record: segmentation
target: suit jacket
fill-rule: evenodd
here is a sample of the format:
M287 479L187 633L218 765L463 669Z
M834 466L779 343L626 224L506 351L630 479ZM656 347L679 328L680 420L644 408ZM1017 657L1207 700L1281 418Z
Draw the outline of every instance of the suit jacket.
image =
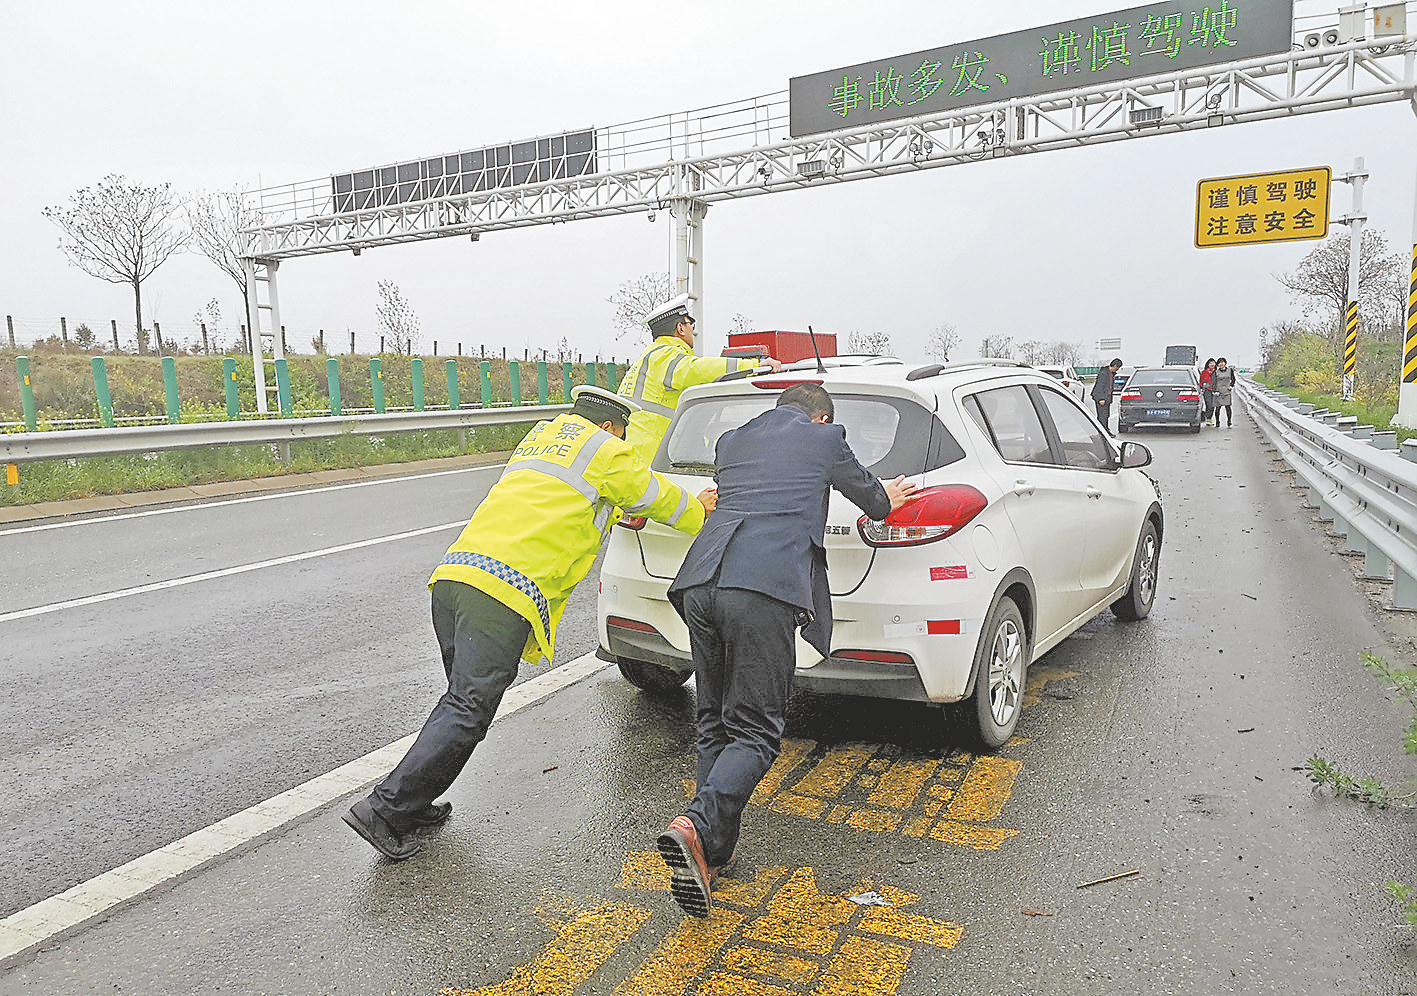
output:
M1113 393L1115 373L1109 366L1100 368L1091 391L1091 398L1096 401L1110 401Z
M719 492L718 503L693 543L667 595L682 618L684 590L715 580L718 587L758 591L797 607L807 621L802 636L824 656L829 652L832 614L823 541L830 489L834 488L876 520L890 513L890 501L880 481L861 465L846 442L845 428L837 424L815 423L794 405L772 409L722 436L717 443L715 478Z

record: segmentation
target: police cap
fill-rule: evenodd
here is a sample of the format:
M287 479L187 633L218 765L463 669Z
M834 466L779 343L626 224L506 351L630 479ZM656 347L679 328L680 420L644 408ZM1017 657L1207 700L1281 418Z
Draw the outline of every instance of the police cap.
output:
M680 321L686 319L693 320L688 307L690 298L688 294L682 294L658 307L643 319L642 323L649 327L653 336L673 335Z
M640 410L640 406L631 400L599 387L588 385L580 385L572 389L574 405L573 411L598 425L608 420L623 425L627 425L630 415L634 412Z

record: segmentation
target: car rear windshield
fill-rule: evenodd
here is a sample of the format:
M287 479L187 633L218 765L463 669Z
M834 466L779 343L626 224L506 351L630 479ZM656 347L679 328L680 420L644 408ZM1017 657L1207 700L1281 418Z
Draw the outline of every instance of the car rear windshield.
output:
M1194 382L1191 373L1187 370L1140 370L1133 374L1128 386L1189 386Z
M835 395L833 421L845 427L848 444L864 467L882 478L917 474L953 463L964 456L962 448L936 416L918 404L899 398ZM713 474L715 451L719 437L775 406L777 397L774 392L695 399L680 409L652 466L660 472Z
M1041 372L1052 376L1058 379L1065 379L1066 375L1064 370L1060 368L1040 368Z

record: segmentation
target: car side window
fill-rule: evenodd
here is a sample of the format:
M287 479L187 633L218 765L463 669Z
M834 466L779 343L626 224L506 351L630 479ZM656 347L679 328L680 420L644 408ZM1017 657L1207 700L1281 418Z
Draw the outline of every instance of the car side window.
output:
M1047 436L1038 414L1024 386L1015 386L988 390L971 396L966 405L974 418L984 426L999 453L1006 461L1045 464L1054 463Z
M1040 389L1047 410L1052 420L1062 443L1066 465L1073 467L1092 470L1110 470L1114 465L1111 448L1097 428L1072 401L1060 393L1049 389Z

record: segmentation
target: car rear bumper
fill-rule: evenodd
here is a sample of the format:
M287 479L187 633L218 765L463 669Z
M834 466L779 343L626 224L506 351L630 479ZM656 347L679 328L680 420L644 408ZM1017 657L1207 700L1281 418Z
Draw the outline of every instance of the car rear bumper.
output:
M909 665L876 663L828 656L811 668L797 668L794 681L796 686L815 693L852 695L922 702L931 701L916 669ZM624 628L611 624L606 627L606 645L598 650L598 657L617 662L622 659L648 662L681 673L693 671L691 658L659 634Z
M1200 404L1188 403L1181 405L1164 406L1170 410L1166 415L1152 414L1156 409L1152 406L1123 403L1118 408L1118 417L1121 422L1132 425L1150 424L1161 425L1195 425L1202 419L1202 410Z

